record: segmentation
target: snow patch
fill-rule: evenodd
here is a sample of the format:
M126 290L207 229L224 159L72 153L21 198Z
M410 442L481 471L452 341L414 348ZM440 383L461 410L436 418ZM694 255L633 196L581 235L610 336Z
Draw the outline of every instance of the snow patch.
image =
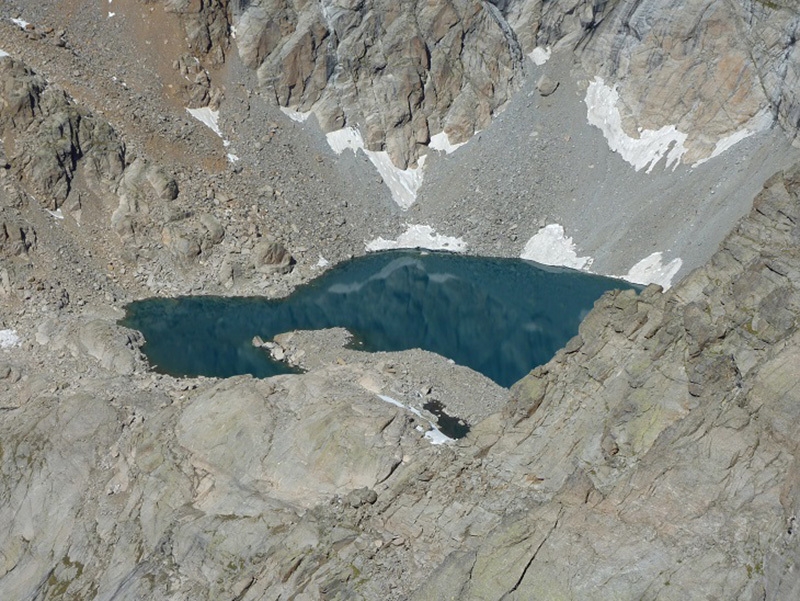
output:
M428 422L430 429L425 432L424 437L426 439L433 445L439 445L455 440L442 433L433 423L422 415L420 411L412 407L405 405L389 396L378 394L377 396L382 400L388 403L411 412L418 417Z
M329 145L336 154L340 154L345 150L349 149L355 152L361 149L373 164L389 189L393 199L401 208L407 209L415 202L418 189L422 183L423 177L424 155L418 159L418 168L399 169L392 162L387 152L383 151L371 151L366 149L361 133L351 126L325 134Z
M210 109L209 107L202 107L204 108L194 109L187 108L187 111L196 119L200 121L208 127L220 137L223 137L218 125L219 119L219 111Z
M423 169L425 156L419 157L417 168L399 169L393 164L387 152L383 151L376 152L364 150L370 160L375 166L391 193L393 199L402 209L408 209L414 203L423 179Z
M466 142L451 144L447 135L444 131L431 137L429 144L429 148L440 151L444 151L446 154L450 154L466 143Z
M224 138L219 126L219 111L210 109L209 106L197 109L186 109L193 117L204 124L222 139L224 149L230 147L230 141ZM239 161L241 159L235 154L229 151L226 155L227 160L232 163Z
M665 126L658 130L640 130L638 139L628 136L622 128L621 117L618 107L619 94L616 88L605 85L604 80L598 76L589 84L585 99L587 107L587 121L601 130L612 151L617 152L638 171L644 167L648 167L646 172L650 173L655 166L662 158L666 156L666 169L672 165L674 170L687 150L684 144L688 136L680 131L673 125Z
M772 126L773 122L772 114L768 108L764 108L746 123L743 128L733 133L718 140L713 151L708 158L700 160L693 164L694 168L721 154L742 140L750 136L765 130Z
M282 112L294 121L301 123L305 122L311 115L311 111L306 112L302 112L291 109L287 107L279 107Z
M10 56L8 53L1 49L0 50L0 58L8 56Z
M519 258L535 261L547 265L566 267L593 273L589 268L593 261L593 257L577 257L576 247L571 237L566 237L562 226L558 224L550 224L540 230L529 240ZM653 283L660 285L666 290L671 287L672 280L682 266L682 259L676 258L664 265L662 252L655 252L634 265L625 276L613 275L607 276L625 280L632 283L646 285Z
M15 18L11 18L10 21L22 29L26 29L29 24L30 26L30 23L21 19Z
M326 134L326 139L330 147L336 154L340 154L345 150L349 149L355 152L360 149L364 148L363 138L356 128L346 127Z
M406 408L406 406L398 401L388 396L379 394L378 397L385 402L391 404L400 408Z
M535 65L540 66L544 65L549 59L552 53L551 46L545 47L537 47L528 55L534 63Z
M431 429L425 432L424 437L425 439L429 440L430 444L435 445L441 445L454 440L444 434L437 428L431 424Z
M19 345L21 342L21 340L14 329L2 329L0 332L0 349L9 349Z
M108 18L110 18L114 17L116 13L114 12L108 12Z
M665 290L669 289L673 278L680 269L682 265L682 260L677 257L664 266L662 262L663 256L661 252L655 252L640 261L631 268L627 275L619 277L631 282L644 285L654 283L662 286Z
M319 259L316 265L316 267L320 268L324 268L328 266L330 264L328 260L326 259L321 255L319 255Z
M455 252L465 252L467 248L466 242L459 238L437 234L435 229L427 225L414 225L406 224L408 229L395 240L389 240L379 237L366 244L366 251L374 251L404 248L422 248L430 250L445 250Z
M48 210L50 209L45 209L51 216L57 219L61 220L65 219L62 211L60 207L54 211Z
M593 257L578 257L575 244L572 238L565 236L564 228L558 224L551 224L542 228L528 240L519 258L534 261L547 265L562 266L580 270L588 270L593 261Z

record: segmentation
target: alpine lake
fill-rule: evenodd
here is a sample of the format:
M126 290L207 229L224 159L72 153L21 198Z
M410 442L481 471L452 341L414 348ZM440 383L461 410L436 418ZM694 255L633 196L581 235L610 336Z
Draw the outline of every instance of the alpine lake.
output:
M261 378L295 371L284 363L273 361L266 350L252 345L254 335L266 341L283 332L343 327L352 333L351 347L366 351L394 351L419 348L434 352L481 373L507 388L550 358L576 334L581 321L605 290L642 288L620 280L514 259L476 257L428 251L386 251L359 257L336 266L284 298L191 296L172 298L152 298L129 303L122 325L142 331L146 341L142 349L155 371L176 376L227 377L245 373Z

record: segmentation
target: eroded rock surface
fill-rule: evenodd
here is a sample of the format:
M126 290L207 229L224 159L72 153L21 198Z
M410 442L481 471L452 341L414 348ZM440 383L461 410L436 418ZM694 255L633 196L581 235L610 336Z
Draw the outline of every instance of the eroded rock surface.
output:
M325 132L351 126L360 129L369 150L386 150L400 169L415 164L433 135L444 130L453 144L465 141L489 124L493 114L507 102L521 75L524 54L545 47L576 51L588 77L601 76L607 86L619 88L618 108L628 137L638 138L641 131L673 126L686 137L680 160L693 165L742 136L767 129L776 120L794 139L798 124L795 43L800 17L790 2L698 0L679 6L665 0L616 0L611 2L516 0L497 2L407 2L389 7L377 2L324 2L320 4L261 0L241 4L233 12L240 58L259 73L260 82L273 91L279 105L303 112L313 110Z
M609 85L619 84L620 108L629 136L638 137L639 128L655 130L672 125L688 136L683 161L691 164L712 154L720 141L731 135L767 128L775 118L793 139L797 131L797 85L795 37L800 23L800 16L791 4L778 2L700 0L679 6L658 0L623 0L609 3L587 31L582 61L589 74L603 76Z
M493 112L503 105L515 88L515 77L521 73L523 55L514 32L494 4L472 0L446 0L439 2L400 2L390 6L372 2L329 1L314 3L262 0L247 3L235 20L240 58L258 72L261 83L273 91L279 105L301 111L314 111L325 132L348 126L359 127L369 150L386 150L397 167L414 166L432 136L444 130L454 144L468 140L475 131L488 127Z
M467 563L445 562L437 572L446 583L466 581L457 597L496 599L503 590L515 598L590 598L596 594L622 599L693 597L715 595L738 599L790 597L798 585L792 573L799 553L793 518L798 508L795 496L796 444L783 432L795 398L788 369L796 354L797 322L793 309L800 300L796 223L800 213L800 191L796 171L772 178L757 199L752 214L730 235L712 261L666 295L651 288L638 297L628 292L604 297L581 326L580 335L543 368L539 368L517 385L498 432L475 439L494 490L513 488L521 498L537 501L524 512L507 516Z
M11 169L33 195L46 207L53 210L58 209L69 196L79 163L84 167L86 176L109 188L121 174L125 163L125 148L109 125L74 105L63 91L47 85L44 79L10 57L0 57L0 77L4 83L0 100L0 128Z

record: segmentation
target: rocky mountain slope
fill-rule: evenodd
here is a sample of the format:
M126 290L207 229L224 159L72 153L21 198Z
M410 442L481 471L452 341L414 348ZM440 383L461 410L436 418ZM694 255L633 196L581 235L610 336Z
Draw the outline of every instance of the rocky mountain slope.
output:
M791 143L797 131L796 10L790 2L702 0L676 7L660 0L444 2L111 1L107 4L73 1L0 5L0 495L0 599L445 599L790 599L797 596L796 368L798 359L800 173ZM140 353L141 334L115 325L125 302L146 296L194 293L281 295L377 238L422 222L467 239L469 251L517 256L539 226L556 222L581 232L598 271L621 273L651 251L686 260L671 289L611 294L600 300L566 348L507 392L474 373L422 351L373 355L337 348L337 334L296 334L310 372L262 380L177 379L152 373ZM385 152L399 170L425 163L425 182L410 209L398 208L364 152L335 154L323 133L358 126L366 151ZM474 428L463 441L432 446L422 402L433 397L469 419ZM431 138L444 129L452 142L473 141L450 156L431 151ZM311 125L291 121L277 106L314 113ZM218 134L185 111L196 108Z
M280 105L301 111L314 110L325 132L356 124L370 150L387 150L396 165L403 169L417 158L434 134L444 130L453 144L463 142L488 125L492 115L506 103L521 77L524 55L551 46L577 48L586 72L619 85L625 132L634 139L640 131L672 126L686 136L684 162L691 164L708 157L719 141L747 127L754 131L777 119L793 137L797 126L796 35L800 17L791 3L696 1L687 5L655 0L623 0L604 2L505 0L501 2L445 1L434 3L402 2L390 11L378 3L325 1L318 3L257 1L215 5L220 13L227 9L236 28L236 45L243 62L254 69Z

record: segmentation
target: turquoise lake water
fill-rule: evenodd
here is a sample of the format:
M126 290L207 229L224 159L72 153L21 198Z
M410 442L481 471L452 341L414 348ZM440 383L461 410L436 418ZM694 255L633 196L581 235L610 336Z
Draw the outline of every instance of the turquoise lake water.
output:
M177 376L229 376L248 373L261 378L291 371L283 364L273 362L265 351L251 346L255 334L266 340L290 330L346 327L356 336L357 348L368 351L392 351L418 348L433 351L480 372L507 388L535 367L548 361L578 330L579 323L600 296L609 289L633 287L626 282L515 259L469 257L443 253L411 251L392 251L372 254L343 263L283 299L271 300L258 297L229 298L208 296L148 299L128 304L122 325L142 331L146 340L143 350L156 371Z

